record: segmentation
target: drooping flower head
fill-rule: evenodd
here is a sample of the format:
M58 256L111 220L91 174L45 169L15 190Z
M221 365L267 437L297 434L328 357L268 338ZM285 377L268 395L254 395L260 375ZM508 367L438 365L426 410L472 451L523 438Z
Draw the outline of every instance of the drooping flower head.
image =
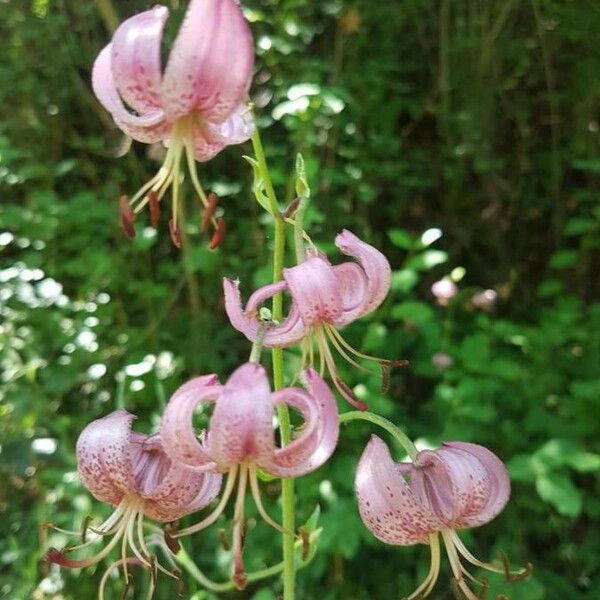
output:
M495 305L498 296L497 292L493 289L487 289L474 294L471 298L471 304L476 308L486 311L492 311Z
M325 256L313 250L305 260L296 266L283 269L283 280L260 288L251 295L246 305L242 308L238 282L224 278L225 309L232 325L252 341L256 340L262 325L259 313L260 306L274 295L284 291L290 294L292 302L288 315L282 322L268 328L264 336L264 345L268 347L287 347L302 342L302 369L307 364L314 367L316 347L319 356L321 376L326 367L337 389L347 400L358 408L365 409L366 405L358 401L338 376L330 344L351 364L365 370L353 357L377 361L385 371L395 363L363 354L357 351L341 336L338 329L375 310L384 300L389 290L391 278L391 271L389 263L383 254L345 229L335 240L336 246L345 254L357 259L359 263L351 261L333 266Z
M445 442L439 449L418 452L412 463L394 463L387 447L381 439L373 435L362 455L357 469L355 484L361 518L368 529L380 540L389 544L406 546L428 542L431 550L431 565L427 577L406 600L426 597L432 590L439 574L440 560L439 534L443 539L451 566L456 587L468 600L479 600L467 584L465 577L485 587L485 582L479 582L470 575L461 562L460 556L475 566L505 574L511 581L530 574L530 567L515 574L511 573L504 558L504 568L479 561L467 550L455 530L479 526L489 522L502 511L510 496L510 483L506 469L498 457L486 448L476 444L461 442Z
M137 563L149 568L154 576L157 569L174 576L157 562L149 549L145 532L145 517L160 522L169 522L201 509L208 505L218 495L222 478L220 474L197 472L175 464L165 453L160 435L147 435L131 431L134 415L123 410L119 410L92 422L79 435L76 449L78 473L83 484L97 500L116 506L116 510L99 527L88 528L86 523L83 532L71 532L91 539L61 552L53 548L47 552L47 560L66 567L83 568L96 564L105 557L122 541L120 563L123 567L128 582L127 566L131 561L126 554L128 545ZM102 537L113 536L104 548L93 556L83 559L71 559L68 555L73 551L86 548Z
M447 306L456 295L458 292L458 287L449 277L445 277L433 283L431 287L431 292L440 306Z
M308 391L295 387L290 387L271 393L267 376L263 367L255 363L245 363L232 374L225 385L221 385L215 375L196 378L179 387L170 400L163 415L161 434L165 450L173 461L200 472L217 471L228 474L220 503L212 513L196 525L172 533L172 537L178 537L198 531L214 523L223 511L237 483L233 529L234 583L241 589L245 584L242 550L245 493L248 483L259 513L272 527L291 535L269 517L261 502L257 473L258 468L279 477L298 477L316 469L329 459L336 446L339 432L338 412L334 397L322 379L312 370L308 369L305 375ZM274 411L279 404L285 404L299 412L305 421L299 436L283 448L277 448L273 426ZM204 403L215 403L208 430L198 439L194 431L192 417L195 407Z
M173 241L179 246L179 185L182 160L186 160L191 181L200 200L208 207L208 200L201 186L196 172L195 161L207 161L228 145L242 143L252 135L254 124L246 103L253 67L253 39L248 25L236 0L191 0L184 20L170 53L164 73L161 67L161 44L163 29L169 13L167 7L158 5L123 22L116 31L111 41L100 53L95 62L92 75L93 89L100 102L111 114L118 127L131 138L146 143L163 142L168 149L162 166L156 175L129 200L124 196L121 201L123 227L130 236L134 236L133 217L148 204L153 227L157 225L159 217L159 202L171 186L173 201L170 228Z

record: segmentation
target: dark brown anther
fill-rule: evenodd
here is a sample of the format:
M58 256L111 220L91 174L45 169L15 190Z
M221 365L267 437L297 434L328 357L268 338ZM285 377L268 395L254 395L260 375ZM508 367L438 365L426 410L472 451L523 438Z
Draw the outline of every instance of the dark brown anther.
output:
M175 223L172 218L169 222L169 231L171 239L173 243L177 248L181 248L181 233L179 227Z
M152 587L155 587L157 582L157 578L158 572L156 564L156 558L153 554L148 557L151 579L151 583Z
M208 229L209 225L215 214L219 199L215 193L211 192L208 196L207 205L204 210L201 221L200 226L200 230L203 234Z
M224 528L220 528L218 534L221 545L225 551L229 551L231 547L229 542L227 538L226 530Z
M163 533L165 542L170 551L174 554L178 553L180 549L180 544L177 539L172 536L177 531L178 527L178 522L174 522L166 525Z
M334 381L337 388L347 401L351 403L357 410L362 411L366 411L368 408L368 404L364 402L359 400L354 394L347 384L344 383L339 377L335 377Z
M135 238L136 234L133 224L135 218L135 214L129 203L129 199L126 195L122 195L119 200L121 217L121 224L123 231L127 237L131 239Z
M510 582L516 582L521 581L529 577L533 572L533 568L534 568L532 563L527 563L520 573L515 573L511 572L509 562L507 557L504 552L500 551L500 558L503 566L504 574L505 579Z
M451 581L451 588L452 594L456 600L464 600L465 598L464 594L460 588L460 581L457 579L453 577Z
M236 572L233 576L233 583L237 590L241 591L245 589L247 582L247 577L245 573L243 572Z
M130 589L132 588L133 584L133 576L129 571L125 571L125 581L124 585L122 589L120 600L125 600L126 597Z
M381 364L380 366L381 368L382 378L380 390L381 393L384 394L388 392L390 385L391 368L387 365Z
M184 596L185 592L185 582L183 578L182 573L179 569L173 569L172 573L176 581L176 588L178 596Z
M151 226L156 229L159 223L160 217L160 208L158 196L157 191L151 190L147 195L149 207L150 214L150 218Z
M304 527L300 527L298 531L300 537L302 541L302 554L301 558L302 562L306 562L308 559L310 551L310 535L308 531Z
M216 220L216 226L215 231L209 243L209 249L213 250L220 246L225 236L226 228L226 223L222 217L218 217Z
M487 594L489 587L488 581L487 578L483 578L481 584L482 588L478 596L479 600L486 600Z
M88 515L84 518L82 522L81 533L81 541L82 543L86 543L87 532L89 527L89 523L92 521L92 517Z
M282 214L282 218L286 219L294 216L300 205L301 199L298 197L291 202Z
M380 365L392 368L401 367L406 367L411 363L406 359L391 360L387 359L379 359Z

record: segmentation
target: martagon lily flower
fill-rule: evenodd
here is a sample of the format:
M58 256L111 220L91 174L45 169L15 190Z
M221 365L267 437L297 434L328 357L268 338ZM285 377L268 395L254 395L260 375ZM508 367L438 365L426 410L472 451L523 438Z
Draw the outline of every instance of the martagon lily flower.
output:
M115 506L116 510L99 526L90 528L87 519L81 532L62 532L83 537L82 544L62 550L50 549L45 556L48 561L65 567L84 568L96 564L107 556L121 541L121 558L109 567L107 573L118 565L122 565L127 585L130 578L128 564L142 565L151 570L153 585L157 569L175 578L178 574L168 570L159 563L149 549L145 529L150 528L153 532L157 527L145 522L145 517L160 522L169 522L206 507L217 495L221 487L222 475L213 473L200 473L175 464L166 456L160 435L147 435L131 431L134 415L122 410L117 410L105 417L93 421L80 433L76 448L78 470L82 483L96 499ZM104 548L89 558L75 559L69 557L70 553L90 546L101 538L111 536L111 540ZM133 557L127 557L127 547L133 552Z
M264 334L264 347L287 347L302 342L301 369L315 364L315 346L319 357L319 370L322 376L326 367L338 391L353 405L363 411L367 406L355 398L351 391L341 380L338 375L330 344L351 364L363 370L369 370L357 363L356 358L376 361L382 368L386 380L390 366L405 364L407 361L392 361L376 358L357 351L343 338L338 329L375 310L384 300L389 290L391 278L390 265L384 255L372 246L362 241L346 229L335 238L335 245L345 254L355 258L359 261L332 265L325 256L313 250L305 260L296 266L283 269L283 280L260 288L251 295L246 305L242 308L238 281L224 278L225 309L232 325L254 343L265 327L259 316L260 306L277 293L287 292L291 295L292 303L287 316L283 321L268 328Z
M100 52L93 67L92 82L94 91L100 102L111 114L118 127L131 138L146 143L163 142L168 149L163 164L155 176L138 190L132 198L121 197L122 227L130 237L134 237L133 219L145 206L149 206L152 225L156 228L159 218L159 203L168 189L172 187L172 218L169 224L172 240L180 246L179 210L181 166L184 154L193 187L204 206L209 208L209 200L202 188L196 170L195 161L208 161L228 145L241 143L249 139L254 129L252 114L246 104L253 68L253 37L236 0L191 0L185 18L170 53L164 75L161 69L161 44L163 29L169 13L168 8L160 5L132 17L122 23L107 46ZM218 232L221 224L212 219Z
M512 582L530 575L531 565L516 573L511 573L506 557L502 555L502 567L480 561L471 554L457 535L456 530L479 526L489 522L502 511L510 496L510 484L506 468L497 456L481 445L462 442L447 442L435 451L424 450L418 453L412 463L394 463L385 442L373 435L360 460L357 470L355 484L361 518L368 529L380 540L389 544L406 546L422 543L430 544L431 562L429 573L421 584L405 600L424 598L430 594L438 577L440 565L440 534L445 545L454 578L455 590L469 600L477 600L482 597L474 594L467 584L466 578L481 585L484 593L488 583L478 581L463 566L460 557L478 567L503 574Z
M233 581L240 590L245 586L246 579L243 563L242 550L244 527L244 499L248 483L260 516L271 526L284 533L292 535L269 517L261 501L257 472L257 468L279 477L297 477L313 471L326 462L335 449L339 433L338 411L334 397L325 383L311 368L305 374L308 392L293 386L271 393L267 376L263 367L256 363L246 363L238 368L230 377L225 385L220 385L215 374L196 378L180 387L171 398L164 413L161 428L165 451L174 461L197 471L217 471L228 474L221 500L213 512L198 523L187 528L168 532L168 537L176 538L196 532L209 526L216 521L226 506L238 480L233 522ZM274 409L281 404L285 404L299 412L304 420L303 432L283 449L276 446L273 425ZM198 439L193 428L192 417L195 407L203 403L215 403L208 431Z

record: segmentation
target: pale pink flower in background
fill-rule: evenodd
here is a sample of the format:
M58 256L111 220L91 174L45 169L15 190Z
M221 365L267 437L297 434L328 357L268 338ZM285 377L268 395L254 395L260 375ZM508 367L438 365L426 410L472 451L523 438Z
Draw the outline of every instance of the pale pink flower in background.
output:
M431 292L436 299L437 303L442 306L447 306L456 295L458 292L458 287L450 278L446 277L433 283L431 287Z
M432 363L437 369L443 370L451 367L454 363L453 358L447 354L439 352L441 353L435 353L432 357Z
M236 0L192 0L170 53L164 73L161 66L161 45L163 29L169 13L168 8L160 5L131 17L120 25L109 44L100 52L93 67L92 82L95 94L122 131L133 139L151 144L161 141L168 149L159 172L128 201L125 196L121 203L124 230L134 236L133 217L148 204L152 223L155 227L159 218L158 204L168 189L172 188L172 219L169 223L173 240L179 246L179 187L182 162L185 157L191 181L201 201L207 207L207 198L199 182L195 162L209 160L228 145L241 143L249 139L254 131L253 119L246 102L252 75L254 55L252 34Z
M147 435L131 431L134 415L122 410L117 410L107 416L91 422L79 436L76 449L78 472L82 483L96 499L115 506L116 510L101 525L92 528L85 524L83 532L65 532L92 539L79 545L60 551L51 548L45 557L49 561L66 567L83 568L96 564L104 558L122 541L120 562L123 566L128 581L127 566L132 561L125 555L128 546L139 563L152 571L154 577L157 569L175 576L160 564L149 550L144 531L145 517L161 522L169 522L206 507L220 491L222 475L213 473L200 473L176 464L165 454L160 435ZM71 559L68 555L73 551L85 548L102 538L112 536L111 540L101 551L86 559Z
M233 327L244 334L250 341L255 341L263 325L259 315L259 308L276 293L285 292L290 294L292 301L288 314L283 321L268 328L264 336L264 346L269 347L288 347L298 343L302 344L301 369L308 365L315 366L315 347L318 354L320 375L327 369L338 391L353 405L364 410L366 405L358 401L338 376L330 344L349 362L360 369L367 370L356 362L355 358L377 361L385 371L395 364L405 364L406 361L389 361L368 356L356 350L341 336L338 329L374 311L384 300L389 290L391 278L390 265L384 255L372 246L362 241L346 229L335 238L335 245L345 254L357 259L358 262L347 262L332 266L327 258L313 249L308 258L296 266L283 269L283 280L260 288L253 293L243 309L239 289L239 282L224 278L225 309Z
M510 482L506 468L499 458L486 448L476 444L461 442L447 442L435 451L426 450L419 452L412 463L394 463L388 448L381 439L373 435L359 462L355 483L360 515L366 527L380 540L388 544L407 546L422 543L430 545L431 563L429 572L425 579L406 600L425 597L431 593L439 574L440 562L439 534L445 544L456 587L468 600L477 600L481 597L474 594L467 584L467 578L485 587L485 583L477 581L463 566L460 557L478 567L504 574L511 579L522 578L530 573L530 567L514 574L509 572L506 560L503 556L503 567L479 561L467 550L455 530L479 526L488 523L502 511L510 496Z
M493 289L487 289L473 295L471 298L471 302L474 307L483 310L487 311L491 311L494 307L498 296L497 292Z
M197 524L178 531L168 532L171 537L176 538L204 529L216 521L225 508L238 481L233 522L233 581L238 588L244 588L246 580L242 554L244 522L244 501L246 490L249 484L259 515L271 526L284 533L292 535L269 517L261 501L257 472L258 468L279 477L298 477L316 469L329 459L336 446L339 433L339 422L336 402L330 390L317 373L310 369L305 374L308 391L293 386L271 393L266 372L260 364L246 362L232 374L225 385L220 385L215 374L196 378L179 387L170 400L162 418L161 433L166 453L177 463L198 471L218 471L228 474L221 500L213 512ZM304 423L297 438L281 449L276 445L273 420L276 407L281 404L287 405L302 415ZM194 431L192 416L197 404L215 403L208 430L198 439Z

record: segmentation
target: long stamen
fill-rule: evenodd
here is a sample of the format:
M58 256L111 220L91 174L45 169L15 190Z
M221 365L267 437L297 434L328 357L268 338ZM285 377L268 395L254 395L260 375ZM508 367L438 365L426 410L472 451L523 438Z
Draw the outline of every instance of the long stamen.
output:
M216 521L223 511L232 493L238 470L237 464L230 470L222 497L219 503L213 512L204 519L198 523L170 534L171 538L177 538L197 532L209 526Z
M430 568L426 577L413 593L402 600L413 600L416 598L424 598L429 595L439 575L440 565L440 550L439 537L437 533L429 535L429 541L431 556Z
M133 552L136 557L146 566L150 568L152 567L150 560L150 553L143 553L137 546L136 541L134 535L138 521L139 515L142 513L134 513L130 519L127 529L127 539L129 546ZM139 543L139 536L138 541Z
M174 153L175 155L175 146L171 145L168 149L163 164L158 171L147 183L143 185L129 201L129 204L133 207L140 199L144 199L135 208L136 213L140 211L147 202L148 200L146 196L147 192L152 189L157 190L159 189L172 172Z
M338 333L333 327L325 325L324 331L329 339L336 349L345 360L360 370L379 376L379 373L369 368L362 365L357 362L347 353L339 342L337 337L332 332Z
M147 557L153 559L149 565L151 569L157 569L170 577L176 578L175 574L164 567L163 567L159 560L151 552L146 542L144 535L144 515L140 512L137 517L137 539L142 552ZM162 536L163 535L157 536L157 543L162 549L173 568L177 568L170 556L168 547L166 545ZM157 528L157 531L161 534L161 530Z
M96 564L108 555L123 537L126 531L125 526L128 516L127 512L123 519L119 528L109 543L97 554L91 558L79 560L71 559L67 558L64 553L53 548L49 549L46 554L46 560L58 565L73 568L85 568Z
M209 208L209 202L206 194L203 189L198 177L191 142L188 137L185 142L185 149L188 168L192 184L205 208Z
M244 570L243 555L244 517L244 504L247 481L248 469L247 465L241 464L240 471L237 495L234 512L233 539L233 554L234 568L232 580L237 589L241 590L245 588L247 580Z
M111 573L116 569L122 565L123 559L119 559L111 564L106 570L103 575L100 582L98 590L98 600L104 600L104 595L106 584ZM139 560L136 558L130 557L126 559L128 564L135 566L139 566ZM126 582L126 586L129 584Z
M465 595L468 600L482 600L478 598L468 586L465 581L463 576L466 572L460 561L457 551L452 538L452 531L442 531L441 534L444 541L449 560L455 580L455 583L459 590Z
M338 392L352 405L358 410L365 411L369 406L356 398L349 387L339 378L333 357L329 348L325 334L322 329L317 329L317 340L320 354L324 357L330 376Z
M265 509L261 499L260 490L255 466L250 466L249 470L251 491L255 504L260 515L269 525L281 533L295 537L294 533L276 522L269 516Z

